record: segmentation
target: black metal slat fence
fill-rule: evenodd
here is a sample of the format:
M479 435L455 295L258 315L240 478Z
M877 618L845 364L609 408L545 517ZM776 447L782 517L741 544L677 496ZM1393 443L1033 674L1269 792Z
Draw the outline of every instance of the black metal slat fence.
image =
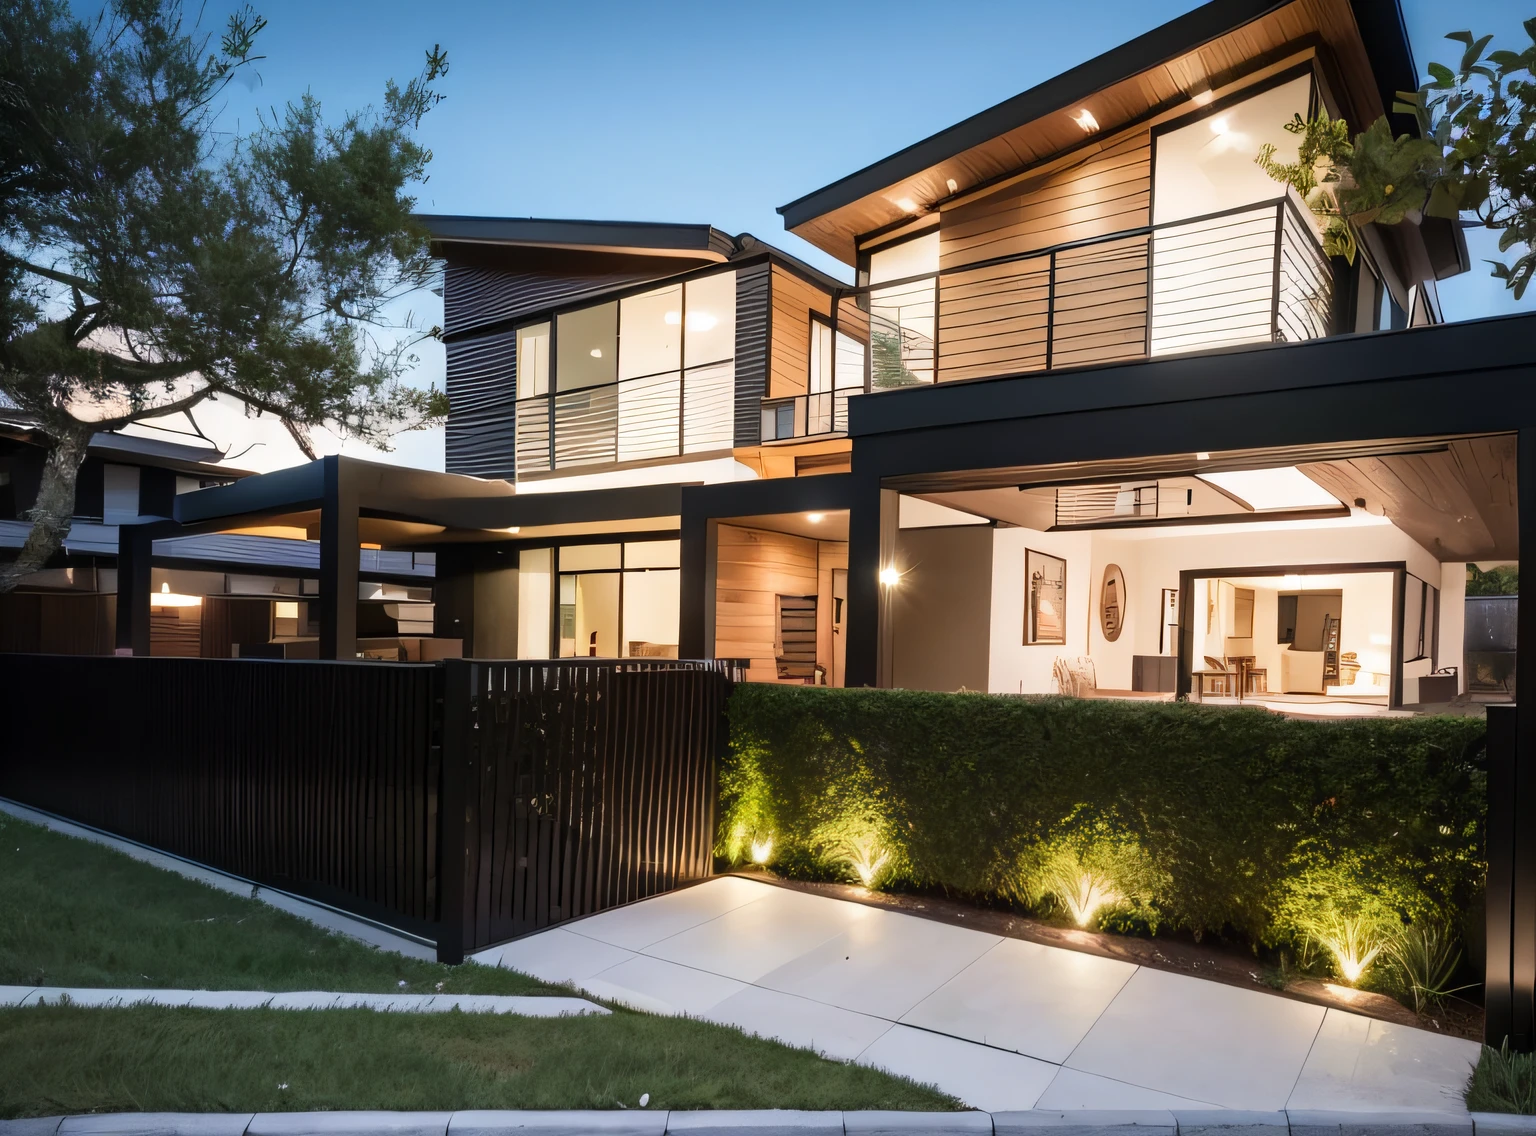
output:
M723 711L731 676L724 663L670 661L453 662L431 665L0 655L0 714L7 725L0 760L0 796L434 940L444 960L573 917L651 895L710 872L717 759L725 741Z

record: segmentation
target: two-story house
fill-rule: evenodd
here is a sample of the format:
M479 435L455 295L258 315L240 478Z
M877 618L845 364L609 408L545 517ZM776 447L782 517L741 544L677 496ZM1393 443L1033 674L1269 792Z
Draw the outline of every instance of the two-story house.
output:
M1459 227L1440 220L1364 229L1353 265L1323 255L1317 218L1254 161L1267 142L1282 162L1296 154L1291 119L1325 107L1359 130L1386 113L1400 132L1417 128L1389 108L1418 79L1396 0L1218 0L782 208L787 228L849 266L845 284L762 242L700 226L428 216L443 261L450 412L446 475L393 475L356 463L187 495L176 518L205 532L283 513L321 529L321 593L348 595L357 570L347 549L358 540L438 552L437 633L483 656L714 656L744 660L752 680L1258 700L1321 713L1373 713L1447 698L1469 682L1433 672L1460 663L1464 567L1518 556L1520 452L1536 443L1536 320L1524 317L1441 326L1435 282L1469 267ZM340 603L321 630L322 653L350 657L356 636Z

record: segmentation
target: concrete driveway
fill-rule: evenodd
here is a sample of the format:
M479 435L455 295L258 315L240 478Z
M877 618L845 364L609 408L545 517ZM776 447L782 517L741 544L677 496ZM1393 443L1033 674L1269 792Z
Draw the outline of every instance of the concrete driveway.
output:
M1361 1109L1466 1113L1460 1094L1479 1049L1474 1043L1328 1008L1082 953L968 930L905 914L728 876L550 929L474 956L552 981L569 981L591 994L655 1012L696 1016L928 1082L983 1110L1100 1108Z

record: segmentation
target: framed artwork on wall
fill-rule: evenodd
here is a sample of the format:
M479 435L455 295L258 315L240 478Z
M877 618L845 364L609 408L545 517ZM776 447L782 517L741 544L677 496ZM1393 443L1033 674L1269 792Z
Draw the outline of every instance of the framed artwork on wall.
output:
M1064 645L1066 616L1066 560L1031 550L1026 550L1026 607L1024 645Z
M1106 642L1117 642L1123 628L1126 612L1126 585L1123 573L1118 565L1110 564L1105 568L1100 597L1100 610L1101 630Z

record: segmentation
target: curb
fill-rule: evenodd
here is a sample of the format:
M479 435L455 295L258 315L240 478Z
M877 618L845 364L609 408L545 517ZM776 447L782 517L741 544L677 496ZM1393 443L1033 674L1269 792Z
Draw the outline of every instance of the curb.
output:
M939 1112L755 1110L645 1111L516 1111L480 1110L425 1112L352 1111L273 1113L127 1113L0 1120L0 1136L673 1136L1021 1136L1478 1136L1536 1136L1536 1116L1487 1113L1402 1111L1319 1111L1259 1112L1215 1109L1207 1110L1038 1110L989 1113L977 1111Z

